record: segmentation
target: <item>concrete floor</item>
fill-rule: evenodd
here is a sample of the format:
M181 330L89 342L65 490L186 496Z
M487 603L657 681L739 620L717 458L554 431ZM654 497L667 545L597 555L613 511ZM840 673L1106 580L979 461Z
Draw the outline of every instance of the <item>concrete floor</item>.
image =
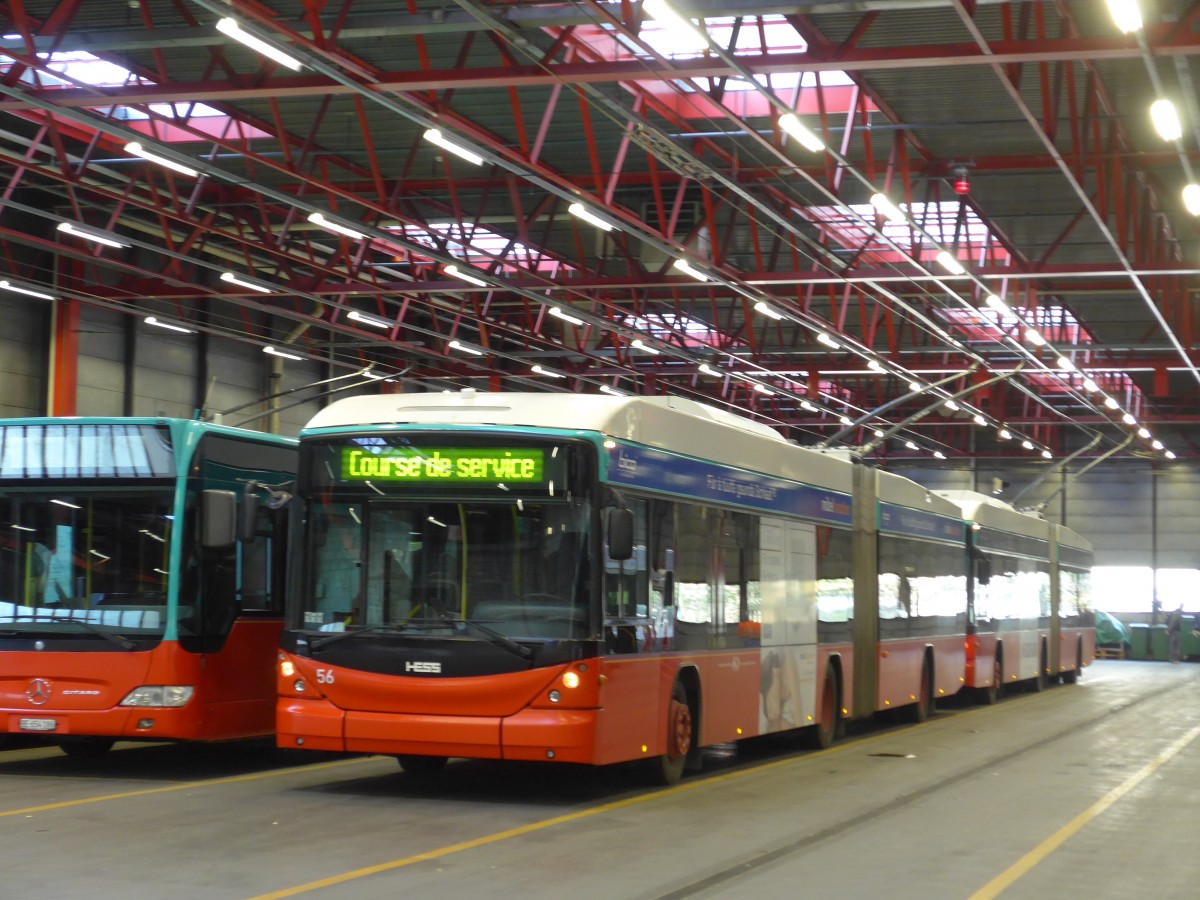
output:
M0 750L0 898L321 898L593 898L776 897L785 898L1057 898L1061 896L1195 898L1200 892L1200 666L1101 660L1088 669L1078 685L1007 697L999 706L945 708L923 726L867 726L826 752L799 751L785 740L707 752L706 771L667 791L638 787L634 771L453 762L435 786L404 775L390 758L282 755L263 748L120 745L106 760L83 765L48 747Z

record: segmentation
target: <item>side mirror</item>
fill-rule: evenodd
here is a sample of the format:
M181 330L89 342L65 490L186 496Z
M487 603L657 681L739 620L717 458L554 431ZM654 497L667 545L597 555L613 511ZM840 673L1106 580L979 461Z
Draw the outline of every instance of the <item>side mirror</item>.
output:
M608 511L607 524L607 541L609 558L615 561L623 561L631 559L633 555L634 516L631 510L627 508L612 508Z
M259 504L258 497L250 487L244 492L238 517L237 540L244 543L251 543L256 539Z
M200 539L202 547L210 549L227 549L237 541L237 494L232 491L211 489L202 491L200 511Z

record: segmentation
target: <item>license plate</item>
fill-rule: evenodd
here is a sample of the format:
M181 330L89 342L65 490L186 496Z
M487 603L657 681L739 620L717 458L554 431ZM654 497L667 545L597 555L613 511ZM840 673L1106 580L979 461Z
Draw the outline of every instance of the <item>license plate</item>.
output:
M19 721L19 728L21 731L34 732L51 732L56 730L57 726L57 720L48 718L21 718Z

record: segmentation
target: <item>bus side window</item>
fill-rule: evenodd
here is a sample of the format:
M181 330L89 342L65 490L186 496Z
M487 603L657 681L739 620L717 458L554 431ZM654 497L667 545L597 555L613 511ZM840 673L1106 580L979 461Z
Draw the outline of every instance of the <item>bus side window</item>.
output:
M697 505L680 503L676 507L675 585L675 646L679 649L700 649L708 647L711 628L714 597L713 555L710 520L720 514Z
M281 613L283 602L281 583L278 579L279 570L278 559L285 542L276 536L276 523L283 517L261 503L258 507L254 541L239 543L239 571L238 580L242 611L250 610L275 613Z

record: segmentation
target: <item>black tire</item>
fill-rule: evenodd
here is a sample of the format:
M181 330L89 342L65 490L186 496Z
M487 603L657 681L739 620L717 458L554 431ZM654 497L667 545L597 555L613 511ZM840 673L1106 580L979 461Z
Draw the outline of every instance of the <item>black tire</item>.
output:
M1003 695L1003 660L1000 654L996 653L993 658L993 667L991 683L981 689L983 702L987 705L993 705L999 702Z
M827 749L832 746L839 734L840 728L840 687L834 666L830 664L826 666L821 698L821 711L817 722L810 730L810 742L815 749Z
M114 745L116 739L110 738L90 737L64 741L60 746L64 754L73 759L84 760L95 760L105 757Z
M687 760L695 740L692 715L686 690L681 682L676 681L673 687L667 713L666 752L652 761L650 769L652 779L655 783L669 786L677 784L681 779L686 766Z
M922 665L918 696L916 702L908 707L910 720L916 723L922 723L928 720L935 708L935 700L933 692L933 673L927 658Z
M405 754L396 756L400 766L406 774L420 778L429 778L440 774L446 766L448 759L443 756L432 756L410 755Z

